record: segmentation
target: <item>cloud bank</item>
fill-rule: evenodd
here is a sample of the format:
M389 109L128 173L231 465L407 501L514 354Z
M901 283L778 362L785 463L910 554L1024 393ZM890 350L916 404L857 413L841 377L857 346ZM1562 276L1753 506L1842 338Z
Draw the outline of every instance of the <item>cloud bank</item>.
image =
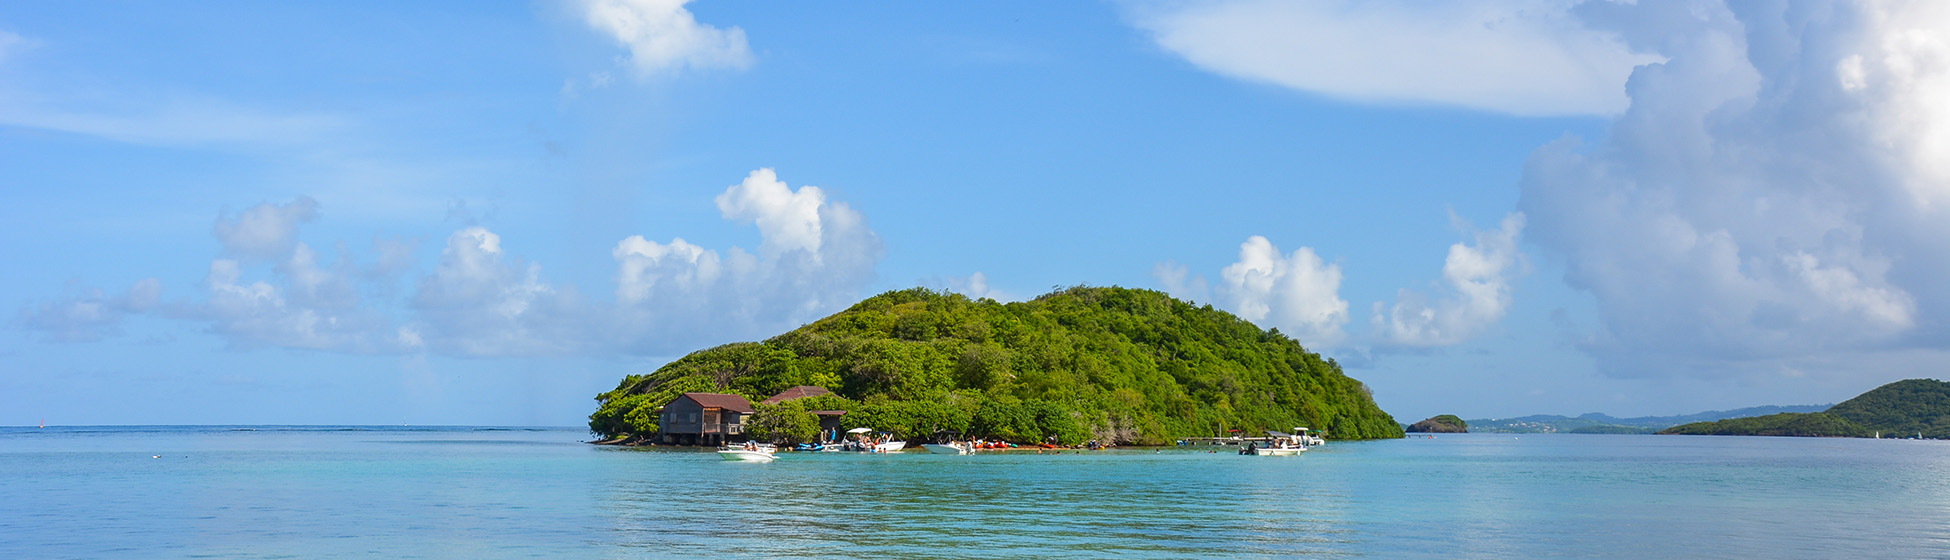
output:
M862 215L813 186L791 189L770 169L758 169L719 196L716 203L725 219L757 226L762 241L756 254L734 246L722 253L675 238L664 244L631 235L610 251L618 266L613 300L584 297L576 287L548 282L541 265L508 253L501 235L481 226L467 226L448 235L431 270L419 275L411 294L394 301L389 286L413 269L413 241L375 238L370 263L360 263L342 243L329 263L298 237L300 226L319 218L321 204L305 196L284 204L268 203L220 217L212 228L225 254L211 262L200 300L160 302L161 283L152 279L138 283L123 295L110 296L94 291L26 308L21 323L59 342L91 342L118 334L124 318L141 314L198 323L240 349L275 347L357 353L430 353L472 357L558 355L584 352L664 355L705 344L775 334L851 303L870 282L885 249Z
M1272 0L1233 0L1133 7L1132 23L1149 33L1157 45L1203 69L1223 75L1361 102L1450 105L1517 115L1611 115L1626 109L1625 82L1634 67L1660 60L1656 56L1635 51L1611 32L1587 26L1570 12L1575 1L1461 2L1347 1L1287 2Z
M1950 169L1950 6L1935 2L1779 2L1738 5L1591 4L1582 8L1588 21L1617 30L1635 46L1656 50L1670 60L1638 68L1630 80L1631 108L1594 144L1566 138L1537 150L1525 165L1520 208L1531 219L1532 239L1565 265L1567 283L1596 297L1600 324L1580 340L1605 371L1616 376L1712 376L1800 372L1806 360L1852 354L1950 348L1944 319L1950 307Z

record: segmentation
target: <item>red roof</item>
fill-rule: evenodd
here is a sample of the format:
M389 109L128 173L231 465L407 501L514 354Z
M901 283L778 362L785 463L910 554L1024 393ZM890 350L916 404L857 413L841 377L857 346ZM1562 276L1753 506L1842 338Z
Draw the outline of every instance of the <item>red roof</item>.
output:
M796 399L830 394L832 393L823 387L813 386L796 386L764 400L759 404L764 404L769 405Z
M747 399L739 395L708 393L684 393L681 398L689 398L704 408L716 408L744 413L753 413L754 409Z

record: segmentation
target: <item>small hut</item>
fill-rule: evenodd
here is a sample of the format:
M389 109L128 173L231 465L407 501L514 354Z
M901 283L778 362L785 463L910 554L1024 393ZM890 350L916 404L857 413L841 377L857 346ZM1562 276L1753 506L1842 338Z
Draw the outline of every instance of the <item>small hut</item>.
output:
M744 419L755 411L748 400L740 395L708 393L685 393L664 406L661 411L659 429L659 439L666 444L699 445L723 445L729 437L743 435Z

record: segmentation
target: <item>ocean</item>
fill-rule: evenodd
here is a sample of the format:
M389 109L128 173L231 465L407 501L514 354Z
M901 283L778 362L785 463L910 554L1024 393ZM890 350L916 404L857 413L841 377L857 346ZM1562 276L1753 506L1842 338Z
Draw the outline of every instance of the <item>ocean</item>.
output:
M735 463L692 449L598 447L579 429L442 427L125 426L0 428L0 558L835 558L1187 558L1950 558L1950 442L1688 436L1463 434L1401 440L1331 443L1296 457L1239 457L1230 447L1151 448L1053 454L1018 452L967 456L783 453L773 464Z

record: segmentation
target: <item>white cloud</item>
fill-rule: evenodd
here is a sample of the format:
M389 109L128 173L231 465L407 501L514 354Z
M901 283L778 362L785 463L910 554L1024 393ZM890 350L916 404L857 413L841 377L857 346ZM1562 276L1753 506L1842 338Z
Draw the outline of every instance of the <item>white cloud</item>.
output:
M1285 2L1274 0L1232 0L1134 7L1133 24L1149 32L1160 47L1214 73L1347 99L1368 102L1451 105L1518 115L1617 114L1627 106L1624 84L1633 67L1659 60L1654 55L1635 53L1613 34L1585 27L1571 12L1576 0L1438 2L1372 1Z
M1422 294L1406 289L1400 291L1396 302L1391 308L1376 301L1372 321L1381 345L1417 347L1446 346L1463 342L1502 319L1512 302L1510 279L1521 270L1521 255L1516 247L1525 220L1521 213L1514 213L1504 219L1498 230L1473 232L1475 246L1459 242L1450 247L1443 267L1442 298L1431 305Z
M1277 328L1310 347L1329 348L1337 346L1345 337L1343 327L1348 320L1348 303L1337 295L1343 275L1339 265L1326 263L1307 246L1285 256L1265 237L1253 236L1240 246L1238 261L1222 269L1216 294L1219 305L1247 320L1264 327ZM1168 263L1153 270L1174 295L1183 294L1204 284L1203 278L1187 280L1188 273L1181 267Z
M736 27L722 29L699 23L685 7L689 0L586 0L582 3L584 20L591 27L606 34L629 50L629 63L640 77L685 69L731 68L742 69L750 66L753 59L743 30Z
M822 240L822 223L820 212L826 197L818 187L806 186L795 192L778 179L771 168L761 168L750 173L744 181L730 187L714 200L725 218L746 223L756 223L762 235L761 254L775 256L791 251L803 251L817 257Z
M715 201L725 219L757 225L761 246L756 254L734 247L721 253L675 238L666 245L635 235L620 242L611 253L618 263L617 290L618 312L629 326L621 345L641 352L666 352L700 342L775 334L852 303L872 280L884 248L877 234L868 228L862 215L813 186L790 189L771 169L758 169L724 191Z
M1719 375L1802 370L1793 364L1845 352L1872 353L1902 347L1950 348L1944 320L1950 304L1950 163L1950 11L1950 6L1933 2L1740 5L1738 11L1715 5L1606 5L1591 18L1669 56L1669 62L1642 67L1631 78L1631 107L1593 147L1568 138L1539 149L1525 166L1520 207L1531 218L1532 239L1565 264L1568 283L1595 296L1601 323L1583 342L1612 375Z

